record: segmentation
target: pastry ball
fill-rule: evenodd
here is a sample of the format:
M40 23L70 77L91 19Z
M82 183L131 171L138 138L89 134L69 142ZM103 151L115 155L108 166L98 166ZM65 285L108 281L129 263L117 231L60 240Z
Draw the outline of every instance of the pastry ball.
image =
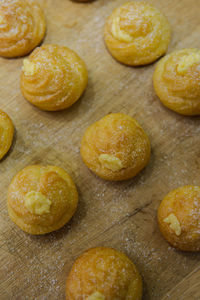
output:
M43 39L45 34L46 28L45 20L43 12L41 8L36 1L32 0L2 0L0 3L0 56L7 57L14 57L23 56L31 52Z
M24 59L23 64L21 78L21 90L25 98L34 105L43 110L52 111L56 111L66 109L78 100L86 88L88 76L85 64L79 56L73 51L66 47L55 45L45 45L35 49L28 58Z
M131 66L135 66L148 64L156 60L166 52L167 50L171 35L170 26L167 19L159 10L149 3L132 1L122 5L114 10L107 20L105 27L104 36L107 47L113 57L120 62Z
M166 56L159 61L156 67L153 78L154 86L157 95L160 99L163 104L167 107L178 113L185 115L200 115L200 49L184 49L182 50L176 51Z
M48 233L57 230L66 224L72 217L77 207L78 197L77 190L73 181L66 171L59 167L53 166L32 165L25 168L14 176L9 187L7 200L8 206L8 213L13 222L26 232L35 235Z
M9 150L11 146L13 139L14 132L14 128L13 124L11 120L7 114L1 110L0 111L0 160L4 157Z
M184 186L170 192L162 201L158 210L158 222L161 232L166 240L174 247L181 250L188 251L200 251L200 186Z
M97 247L89 250L82 254L75 262L68 276L66 284L66 300L104 300L113 299L122 300L126 299L133 300L138 300L142 299L142 280L140 275L132 261L124 254L111 248L101 247Z
M86 131L83 137L81 145L81 152L82 158L86 165L96 174L104 179L116 181L125 180L133 177L146 166L150 158L150 142L145 132L135 120L129 116L121 113L113 113L104 117L90 126Z

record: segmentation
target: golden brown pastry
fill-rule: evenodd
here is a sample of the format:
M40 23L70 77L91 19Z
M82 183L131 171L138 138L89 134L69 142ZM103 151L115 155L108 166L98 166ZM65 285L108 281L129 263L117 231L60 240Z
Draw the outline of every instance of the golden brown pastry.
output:
M115 180L113 181L125 180L133 177L146 166L150 158L150 142L145 132L135 120L129 116L121 113L113 113L108 115L91 125L86 131L83 137L81 145L81 154L83 160L88 167L90 169L99 176L107 180Z
M76 210L78 199L78 194L74 183L70 176L62 168L54 166L49 166L33 165L25 168L15 175L11 182L8 192L8 197L7 202L9 215L13 222L17 224L24 231L35 235L48 233L57 230L66 224L71 218Z
M74 2L91 2L95 0L93 0L71 0Z
M132 1L124 4L114 10L107 20L105 27L104 36L105 42L112 56L117 60L127 65L135 66L148 64L156 60L166 52L167 50L171 35L170 26L167 19L159 10L149 3Z
M181 114L186 115L200 115L200 49L185 49L176 51L166 56L159 61L156 67L153 78L154 86L156 93L164 105L169 108Z
M189 186L184 186L172 191L164 198L159 207L158 212L158 222L161 232L166 240L174 247L181 250L188 251L200 251L200 186L191 186L187 185Z
M98 247L89 250L82 254L75 262L68 276L66 284L66 300L116 300L138 300L142 299L142 280L140 275L135 266L126 255L112 248Z
M40 44L44 37L46 29L45 19L42 10L37 2L33 0L1 0L0 3L0 56L7 57L12 57L23 56L31 52L36 46Z
M79 56L73 51L65 47L51 44L53 45L45 45L34 50L28 59L24 59L21 77L21 90L25 98L34 105L44 110L53 111L61 110L69 107L80 98L86 87L88 78L85 64Z
M14 128L13 124L11 120L7 114L1 110L0 111L0 160L2 159L9 150L11 146L13 139L14 132Z

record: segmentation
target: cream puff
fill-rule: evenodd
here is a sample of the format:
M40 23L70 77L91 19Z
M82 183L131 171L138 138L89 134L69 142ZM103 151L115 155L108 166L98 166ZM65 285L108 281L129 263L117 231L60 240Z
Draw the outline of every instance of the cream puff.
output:
M36 48L28 58L24 59L23 64L21 78L21 89L22 93L27 100L34 105L43 110L54 111L62 110L67 108L77 101L83 93L87 85L88 76L85 64L81 58L73 51L66 47L51 44Z
M157 65L154 73L153 80L155 91L157 95L163 104L170 109L180 114L187 115L200 115L200 49L182 49L174 52L166 56L159 61Z
M46 24L43 12L41 8L37 2L33 0L6 0L0 1L0 56L7 57L14 57L23 56L31 52L36 46L40 44L44 37L46 29Z
M200 251L200 186L192 186L188 185L179 188L172 191L168 194L166 196L161 203L158 210L158 222L160 230L166 240L174 247L180 250L189 251Z
M104 117L87 128L82 139L81 148L81 155L84 162L88 167L92 171L103 179L116 181L125 180L133 177L139 173L147 164L150 158L150 151L151 153L150 143L148 137L136 120L129 116L121 113L113 113Z
M154 6L146 2L140 1L142 2L131 1L116 8L108 18L105 26L104 35L105 42L110 53L115 59L124 64L132 66L145 65L153 62L166 53L171 35L170 25L166 17Z
M66 284L66 300L102 300L115 299L122 300L126 299L135 300L142 300L142 279L137 269L131 260L124 254L112 248L98 247L89 250L82 254L75 262L68 276Z
M0 160L4 157L9 150L11 146L13 139L14 132L14 128L13 124L11 120L7 114L1 110L0 111Z
M36 235L48 233L57 230L66 224L74 214L77 207L78 199L78 195L76 187L73 181L66 171L59 167L53 166L48 166L35 165L31 166L28 166L15 175L10 184L8 191L7 203L9 216L14 223L23 230L28 233Z

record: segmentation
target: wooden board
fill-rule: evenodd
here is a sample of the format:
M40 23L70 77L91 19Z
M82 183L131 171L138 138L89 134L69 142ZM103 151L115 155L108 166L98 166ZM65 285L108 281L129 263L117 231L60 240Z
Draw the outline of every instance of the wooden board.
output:
M170 247L164 240L159 232L156 220L157 207L164 196L171 190L182 185L189 184L199 185L200 159L200 117L186 117L178 115L162 106L155 95L152 85L152 76L155 65L137 68L127 67L116 62L109 54L105 48L102 35L105 19L115 7L125 2L121 0L99 0L86 4L80 4L65 0L41 0L47 19L48 30L44 43L56 43L67 46L76 51L86 62L89 72L89 84L84 96L67 111L53 113L43 112L33 107L23 99L19 87L19 76L23 59L0 59L0 108L4 110L11 116L16 128L14 143L10 152L0 164L0 185L1 189L0 208L0 251L1 299L30 299L65 299L65 280L75 258L88 248L102 245L114 247L126 253L135 263L142 274L144 285L144 300L175 300L200 299L200 254L179 252ZM19 170L28 165L37 163L58 165L66 169L76 182L80 197L78 209L70 223L57 232L42 236L31 236L18 229L10 220L7 214L6 201L7 189L11 179ZM103 181L92 174L82 162L79 151L81 138L87 126L110 112L124 112L136 118L151 138L152 154L149 165L134 179L125 182L115 183ZM200 47L199 36L200 29L199 0L169 0L165 1L153 0L152 2L166 14L172 26L173 34L168 52L186 47Z

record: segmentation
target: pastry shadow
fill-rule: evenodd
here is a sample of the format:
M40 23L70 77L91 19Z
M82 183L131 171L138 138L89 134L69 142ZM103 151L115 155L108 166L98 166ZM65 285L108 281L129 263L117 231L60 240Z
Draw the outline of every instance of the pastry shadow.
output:
M119 188L120 191L122 187L127 188L131 186L135 186L137 185L144 184L147 178L148 179L150 177L153 172L156 158L155 160L154 150L152 148L151 150L151 156L148 165L143 169L134 177L130 179L122 181L106 181L108 186L118 188ZM100 180L105 184L105 180L101 179ZM95 176L99 178L96 174Z
M199 262L200 258L200 253L197 249L197 251L187 251L179 250L175 248L174 249L174 250L178 255L183 257L184 258L188 259L188 258L196 261L197 259Z
M142 276L143 290L142 299L145 300L146 298L146 300L150 299L150 295L148 291L148 285L146 281L145 280L144 276Z
M182 121L188 120L190 122L198 122L198 126L199 125L200 117L200 115L187 115L181 114L171 109L164 105L160 99L156 94L154 88L153 89L155 94L154 94L152 102L158 102L160 106L164 111L170 115L174 116L176 118L181 121L184 120Z
M10 61L15 60L15 61L18 60L22 60L22 62L24 58L26 58L31 55L31 54L36 48L40 47L44 44L47 34L47 30L46 28L45 34L43 38L39 44L27 53L26 54L14 57L7 57L1 56L1 60L2 59Z
M153 66L154 64L156 65L160 59L161 59L167 55L169 53L167 52L162 55L158 57L154 60L148 63L139 65L129 65L120 61L112 55L112 54L108 48L105 42L105 39L104 41L104 45L108 53L108 54L113 60L121 65L131 69L145 69L149 67L149 68Z
M58 111L48 111L42 110L30 103L32 107L36 112L38 114L42 117L53 120L55 118L59 118L62 120L70 121L74 119L75 118L79 118L81 117L89 111L93 107L94 103L93 99L95 94L94 91L94 85L90 77L88 85L86 89L78 100L68 108ZM23 101L26 101L25 97Z

